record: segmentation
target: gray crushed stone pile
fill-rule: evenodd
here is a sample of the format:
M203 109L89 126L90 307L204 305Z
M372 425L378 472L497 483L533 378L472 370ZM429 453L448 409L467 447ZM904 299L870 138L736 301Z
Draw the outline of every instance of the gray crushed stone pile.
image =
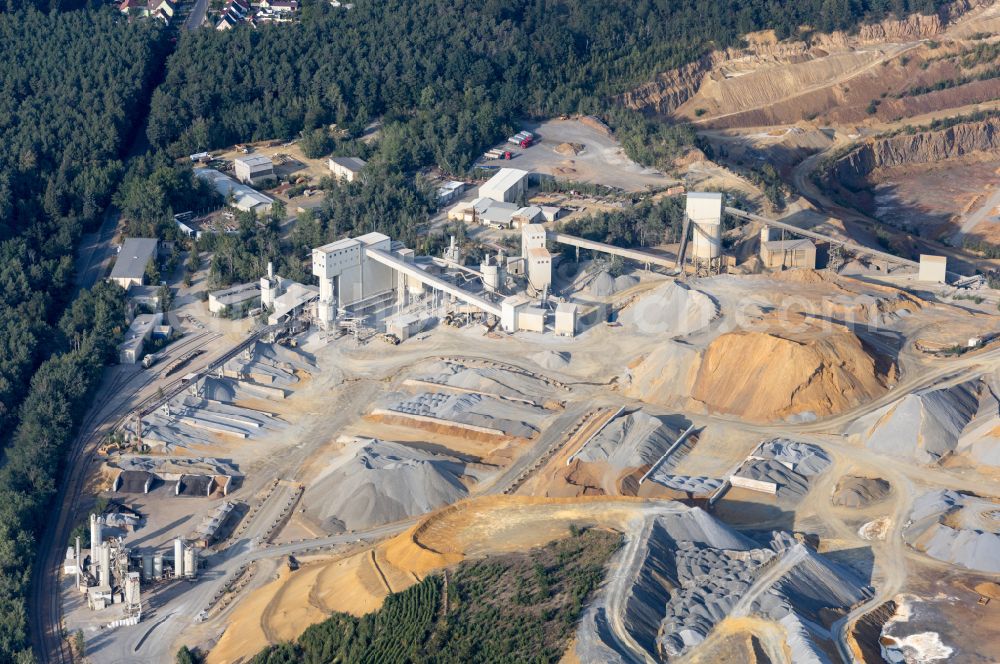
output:
M940 490L923 494L914 501L903 536L908 545L938 560L981 572L1000 573L1000 503L984 498L949 490Z
M863 508L883 500L888 496L891 490L891 484L884 479L847 475L839 480L833 492L832 501L834 505L855 508Z
M469 494L463 479L476 480L483 474L481 467L464 463L452 457L428 452L413 446L382 440L360 441L348 460L322 476L307 489L303 498L308 513L330 531L356 530L369 528L429 512L439 507L459 501Z
M647 466L656 462L666 452L679 436L681 431L669 426L659 419L642 411L637 411L627 415L620 416L605 426L580 452L576 458L585 463L606 462L613 468L617 470Z
M498 399L479 394L465 394L421 393L416 395L392 402L387 406L388 410L404 415L414 415L434 418L440 420L497 430L512 436L531 438L539 431L542 423L550 413L545 409L527 404Z

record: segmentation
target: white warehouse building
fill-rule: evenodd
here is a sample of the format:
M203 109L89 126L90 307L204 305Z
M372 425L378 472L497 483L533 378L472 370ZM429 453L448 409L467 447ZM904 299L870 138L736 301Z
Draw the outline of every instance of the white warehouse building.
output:
M242 211L252 211L259 215L264 215L270 212L274 201L269 197L244 184L238 182L232 178L214 169L200 168L195 170L195 176L210 183L218 193L228 201L232 194L232 206Z
M500 202L511 203L515 202L526 193L528 182L529 172L524 170L509 168L501 168L497 173L479 188L479 196L492 199Z
M268 157L264 155L251 155L236 158L233 163L236 179L246 184L253 184L264 179L274 178L274 170L272 160Z

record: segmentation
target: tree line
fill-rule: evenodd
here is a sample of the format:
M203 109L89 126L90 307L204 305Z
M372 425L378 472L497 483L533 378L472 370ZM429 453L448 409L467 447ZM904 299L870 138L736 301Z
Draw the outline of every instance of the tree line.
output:
M115 350L125 324L124 292L116 286L103 283L72 298L75 278L74 253L82 232L99 224L123 171L122 156L127 139L137 128L164 45L161 30L153 23L129 24L111 10L40 13L26 3L7 0L0 20L0 140L5 148L0 153L0 445L4 458L0 480L0 662L33 662L28 631L26 601L38 538L47 519L64 454L100 380L102 365L115 360ZM58 0L39 4L45 11L66 8Z
M524 554L514 554L464 562L448 573L447 600L441 576L432 575L406 590L387 596L381 609L359 618L338 612L325 621L308 627L295 642L268 647L252 658L249 664L308 664L330 662L349 664L392 664L415 663L436 664L556 662L562 657L585 604L604 576L604 565L620 544L620 535L606 531L572 529L570 536ZM196 660L187 649L178 654L178 664L189 664Z

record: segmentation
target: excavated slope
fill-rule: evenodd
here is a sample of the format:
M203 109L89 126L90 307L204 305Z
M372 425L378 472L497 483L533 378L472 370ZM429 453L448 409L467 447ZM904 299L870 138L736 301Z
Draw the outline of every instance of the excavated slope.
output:
M844 328L836 327L824 333L812 333L794 338L769 332L737 331L721 335L709 344L696 374L691 396L712 411L733 414L752 421L768 421L826 416L842 412L883 394L894 377L894 368L882 369L878 360L853 333Z
M823 176L832 185L840 185L853 190L867 188L880 171L900 166L916 164L932 164L978 152L1000 152L1000 119L993 118L979 122L962 123L942 130L900 135L874 141L858 146L834 162Z

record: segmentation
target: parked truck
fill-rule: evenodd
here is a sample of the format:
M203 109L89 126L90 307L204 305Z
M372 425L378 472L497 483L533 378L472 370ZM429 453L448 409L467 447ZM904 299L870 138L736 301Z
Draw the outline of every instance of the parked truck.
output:
M484 154L484 158L490 160L508 160L512 159L512 154L510 151L498 149L492 149Z
M508 142L523 148L528 148L535 142L535 136L530 132L526 131L522 131L508 138Z

